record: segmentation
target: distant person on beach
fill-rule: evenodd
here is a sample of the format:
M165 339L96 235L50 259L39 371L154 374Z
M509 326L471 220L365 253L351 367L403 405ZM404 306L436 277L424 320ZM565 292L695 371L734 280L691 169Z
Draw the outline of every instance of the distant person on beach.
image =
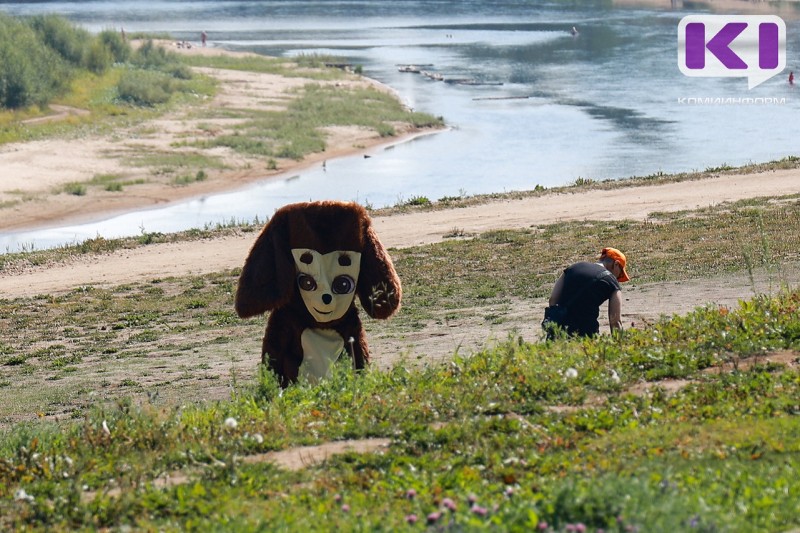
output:
M575 26L574 25L571 29L571 34L574 36L578 35L579 32Z
M555 336L555 326L559 327L570 336L591 336L599 333L599 309L601 304L608 300L608 315L611 333L622 331L621 314L621 290L620 283L630 281L626 269L626 256L616 248L603 248L597 262L578 262L568 267L556 282L549 299L549 306L545 311L545 319L542 324L549 340Z
M206 47L207 39L207 33L204 31L202 31L201 34L201 38L202 46L205 47Z
M794 77L793 72L794 71L790 72L788 80L790 85L793 85L794 83Z

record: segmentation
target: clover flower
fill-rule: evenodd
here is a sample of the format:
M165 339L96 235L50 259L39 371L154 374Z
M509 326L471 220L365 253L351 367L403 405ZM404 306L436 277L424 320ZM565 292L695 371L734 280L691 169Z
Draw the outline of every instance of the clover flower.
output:
M482 517L486 516L488 513L488 509L484 507L482 507L474 503L470 509L472 513Z
M452 499L448 498L444 498L442 501L442 506L452 512L456 512L457 508L456 504Z

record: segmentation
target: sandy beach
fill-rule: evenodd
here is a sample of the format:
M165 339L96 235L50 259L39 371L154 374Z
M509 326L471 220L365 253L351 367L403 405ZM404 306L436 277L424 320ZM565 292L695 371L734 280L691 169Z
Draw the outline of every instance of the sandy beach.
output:
M206 149L203 154L220 159L226 168L205 170L207 179L177 186L172 179L150 168L132 163L140 154L175 153L197 153L197 148L186 147L193 142L229 132L244 120L225 118L196 118L193 108L183 107L154 120L115 130L110 134L84 135L79 138L57 138L0 145L0 167L3 171L0 181L0 231L16 230L81 222L239 188L253 182L288 174L330 159L369 151L379 145L393 144L421 134L406 124L396 124L397 135L383 138L370 128L336 126L327 129L325 152L310 154L300 161L276 158L277 168L271 168L265 158L248 157L223 148ZM219 83L218 95L205 104L213 109L262 110L285 106L294 90L314 80L263 73L196 67L197 72L215 78ZM140 182L116 192L88 186L84 195L76 195L63 192L65 186L75 183L89 183L94 177L114 174L131 183ZM178 54L229 55L250 55L243 52L233 52L211 47L180 48L168 42L161 44ZM327 82L345 88L370 86L389 92L393 90L370 79L350 74L346 79ZM53 106L52 115L32 121L63 120L84 111L61 106Z

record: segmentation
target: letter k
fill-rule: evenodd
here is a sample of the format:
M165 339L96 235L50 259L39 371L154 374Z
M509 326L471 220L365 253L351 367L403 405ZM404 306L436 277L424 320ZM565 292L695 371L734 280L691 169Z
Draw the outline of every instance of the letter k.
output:
M688 23L685 30L686 40L686 66L691 69L703 69L705 65L705 49L709 50L727 69L748 69L747 64L729 48L730 44L747 28L747 23L738 23L732 22L727 24L706 43L705 38L705 23Z

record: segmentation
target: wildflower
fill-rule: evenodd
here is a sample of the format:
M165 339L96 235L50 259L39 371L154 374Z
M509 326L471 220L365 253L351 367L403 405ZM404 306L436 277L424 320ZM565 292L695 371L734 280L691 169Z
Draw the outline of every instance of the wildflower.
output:
M618 374L615 370L612 369L611 372L611 380L616 383L619 383L621 380Z
M578 377L578 372L575 368L569 367L565 372L565 376L570 379L573 379Z
M224 424L225 427L231 429L235 429L238 427L238 423L236 419L232 417L229 417L225 419Z
M505 496L507 497L511 497L514 493L514 488L512 487L507 487L504 492Z
M405 497L410 500L412 500L416 497L417 493L415 489L411 488L413 489L408 489L405 494Z
M34 500L33 496L29 495L24 489L20 488L15 493L14 500L17 501L22 501L33 502Z
M585 533L587 528L585 524L581 523L579 523L575 525L575 531L578 533Z
M341 509L343 512L348 513L350 510L350 506L347 504L343 504L341 507Z
M454 513L457 509L456 503L451 499L449 498L444 498L442 501L442 506Z
M487 509L476 504L474 504L470 509L472 513L482 517L486 516L488 513L488 509Z
M548 523L544 521L540 521L542 522L539 522L537 527L541 532L549 528Z
M334 501L337 502L337 503L342 501L342 496L338 493L334 495Z
M468 501L471 505L476 503L478 499L476 495L474 494L470 494L468 498Z
M414 524L417 522L418 518L416 514L410 514L405 517L405 521L409 524Z
M257 433L253 435L253 439L259 444L263 444L264 440L263 436L259 433Z
M437 522L438 522L442 515L441 511L433 512L427 515L427 523L429 524L433 524Z

